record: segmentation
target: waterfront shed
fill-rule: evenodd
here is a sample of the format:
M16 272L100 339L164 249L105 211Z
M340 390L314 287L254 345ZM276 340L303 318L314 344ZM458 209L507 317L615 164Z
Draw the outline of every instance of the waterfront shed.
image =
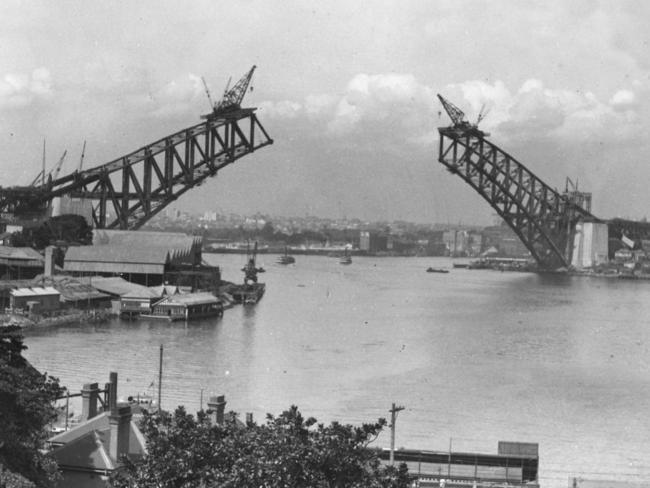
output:
M162 317L166 317L172 320L186 320L195 318L219 315L223 313L223 305L219 298L210 293L204 292L195 293L181 294L168 296L154 304L152 312L154 316Z
M12 279L30 279L43 272L44 266L44 257L34 249L27 247L14 247L0 246L0 277L7 280Z
M44 312L56 310L60 308L60 292L52 287L28 287L11 290L10 295L10 307L14 310L28 310L31 312Z

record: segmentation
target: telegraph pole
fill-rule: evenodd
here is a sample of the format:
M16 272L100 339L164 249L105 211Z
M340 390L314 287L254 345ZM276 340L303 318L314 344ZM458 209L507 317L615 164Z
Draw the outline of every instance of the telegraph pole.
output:
M390 457L390 466L394 466L394 460L395 438L395 425L398 411L404 410L405 407L401 406L396 406L395 403L392 403L392 407L389 411L391 414L391 422L390 426L391 430L391 434Z

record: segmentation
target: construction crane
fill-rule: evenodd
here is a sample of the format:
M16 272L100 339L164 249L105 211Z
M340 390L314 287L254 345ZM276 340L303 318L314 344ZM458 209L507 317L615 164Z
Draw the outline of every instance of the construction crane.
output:
M224 117L238 112L242 109L241 104L250 84L254 70L257 68L254 64L251 69L231 88L229 88L230 80L227 85L221 100L215 104L212 101L207 85L204 80L204 84L208 98L213 109L212 113L202 116L202 118L210 119Z
M273 140L257 118L254 107L241 107L242 100L249 86L254 67L232 88L227 89L222 100L212 106L213 111L199 123L165 136L136 150L96 167L82 170L85 143L78 169L60 178L58 165L50 176L58 175L45 181L46 171L41 172L42 184L38 184L38 178L32 186L0 188L0 223L44 218L53 199L62 196L86 200L92 207L91 224L96 228L138 229L168 205L224 168L268 145L273 144Z
M54 167L49 173L45 173L42 169L29 186L36 186L37 182L41 180L44 186L46 181L50 181L57 178L59 174L63 164L65 158L67 154L67 150L65 150L63 154Z

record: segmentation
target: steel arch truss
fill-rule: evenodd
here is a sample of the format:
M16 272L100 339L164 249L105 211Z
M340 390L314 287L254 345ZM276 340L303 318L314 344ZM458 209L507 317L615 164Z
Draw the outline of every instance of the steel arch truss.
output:
M484 198L515 232L540 266L545 269L555 269L569 266L571 259L570 239L577 220L586 217L595 219L590 213L574 204L547 185L524 166L511 156L484 138L485 133L475 128L466 130L450 127L440 129L439 161L453 173L459 176Z
M199 185L206 179L215 175L223 167L256 150L273 142L254 114L254 109L242 109L239 113L220 118L214 118L166 137L118 159L93 169L73 173L48 184L47 195L49 199L65 195L92 201L93 224L97 228L137 229L166 206L190 189Z

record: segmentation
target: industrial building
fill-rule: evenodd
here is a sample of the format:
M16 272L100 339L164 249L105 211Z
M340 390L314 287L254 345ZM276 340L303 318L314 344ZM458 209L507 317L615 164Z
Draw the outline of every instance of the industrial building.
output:
M43 272L44 266L44 257L34 249L27 247L14 247L0 246L0 279L5 280L12 280L31 279Z
M201 262L202 237L179 233L109 230L99 229L94 231L93 246L70 247L65 255L64 270L76 276L112 276L123 277L128 281L147 286L157 286L167 284L190 287L192 289L216 289L220 282L220 271L218 267L208 266Z

